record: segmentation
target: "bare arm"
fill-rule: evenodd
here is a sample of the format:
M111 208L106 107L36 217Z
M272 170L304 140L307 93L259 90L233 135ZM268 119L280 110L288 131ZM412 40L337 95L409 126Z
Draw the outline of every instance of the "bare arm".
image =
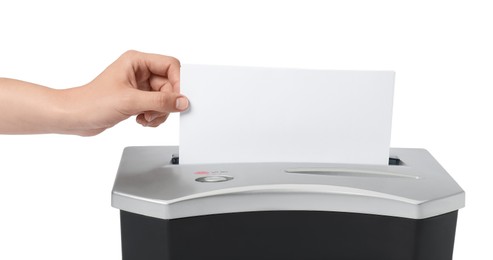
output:
M137 122L145 126L156 127L165 121L170 112L177 112L185 110L188 106L188 100L180 94L179 83L179 74L180 64L174 57L130 51L124 54L91 82L83 86L61 90L57 90L30 83L12 79L0 78L0 134L29 134L50 133L73 134L85 136L95 135L111 127L133 115L137 115Z
M21 81L10 79L0 78L0 133L7 134L47 133L56 131L64 117L64 111L61 107L61 95L60 91L55 90L41 86Z

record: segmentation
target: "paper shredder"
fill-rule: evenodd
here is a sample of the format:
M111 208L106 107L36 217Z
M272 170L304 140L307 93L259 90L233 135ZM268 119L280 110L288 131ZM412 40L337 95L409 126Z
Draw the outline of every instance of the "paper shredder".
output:
M178 146L155 147L129 147L124 150L112 193L112 206L120 210L121 224L122 254L123 260L188 260L203 259L226 260L278 259L287 260L332 259L343 260L452 260L458 210L465 206L465 192L427 151L422 149L391 148L389 165L373 165L314 163L259 163L199 164L179 165Z

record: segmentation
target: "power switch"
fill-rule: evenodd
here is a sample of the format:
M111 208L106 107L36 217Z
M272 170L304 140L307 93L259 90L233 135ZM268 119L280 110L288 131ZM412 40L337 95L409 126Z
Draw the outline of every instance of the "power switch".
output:
M195 179L197 182L210 183L224 182L227 181L232 180L233 178L232 176L224 175L212 175L210 176L206 176Z

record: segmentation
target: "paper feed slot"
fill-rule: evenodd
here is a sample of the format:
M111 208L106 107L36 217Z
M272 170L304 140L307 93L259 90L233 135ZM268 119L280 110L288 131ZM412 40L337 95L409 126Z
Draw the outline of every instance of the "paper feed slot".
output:
M389 160L388 165L403 165L403 162L398 158L394 157L390 157ZM170 163L174 165L179 165L179 154L173 154L171 159Z

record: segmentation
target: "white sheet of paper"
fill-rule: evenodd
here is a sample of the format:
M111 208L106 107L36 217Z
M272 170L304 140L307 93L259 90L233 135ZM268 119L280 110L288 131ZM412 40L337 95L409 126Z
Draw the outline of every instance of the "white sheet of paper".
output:
M183 65L181 69L181 90L190 100L190 110L182 113L180 119L180 164L251 162L319 162L369 164L387 164L389 155L394 81L394 71L334 71L198 65Z

